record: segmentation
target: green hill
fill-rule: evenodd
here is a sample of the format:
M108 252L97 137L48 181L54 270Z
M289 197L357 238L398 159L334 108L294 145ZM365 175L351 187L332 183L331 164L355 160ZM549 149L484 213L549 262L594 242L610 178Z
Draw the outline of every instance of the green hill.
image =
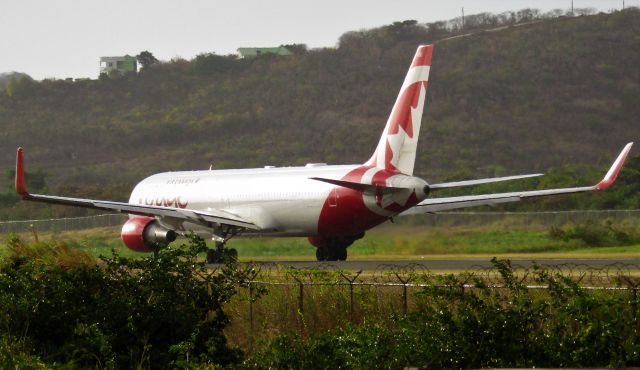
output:
M640 138L640 9L631 9L621 12L571 18L563 17L442 41L438 40L463 32L409 22L343 34L336 48L300 51L289 57L264 56L240 61L234 57L203 54L190 61L180 60L154 65L136 75L74 82L22 79L0 95L0 168L12 170L16 146L24 146L28 169L45 168L49 189L70 194L125 200L134 183L155 172L169 170L246 167L269 165L302 165L308 162L360 163L368 159L378 139L417 44L436 43L415 174L432 181L446 178L488 176L542 171L569 164L607 166L625 143Z
M4 91L6 93L11 91L12 87L9 87L10 83L14 83L22 79L27 79L31 80L32 78L28 75L24 73L16 72L5 72L0 74L0 91ZM9 88L9 90L6 89Z

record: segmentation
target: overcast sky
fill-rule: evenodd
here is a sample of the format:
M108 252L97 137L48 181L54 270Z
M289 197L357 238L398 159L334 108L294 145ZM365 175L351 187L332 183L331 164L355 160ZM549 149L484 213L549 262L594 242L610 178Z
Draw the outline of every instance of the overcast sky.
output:
M0 72L17 71L24 72L35 78L97 77L99 56L135 54L148 49L160 60L169 60L177 56L188 59L205 52L224 54L235 53L239 46L274 46L291 43L304 43L311 47L335 46L340 35L348 31L375 27L402 20L413 19L424 22L450 19L459 16L463 6L466 14L485 12L497 13L531 7L545 11L556 8L569 9L572 0L392 0L384 1L362 0L276 0L262 1L236 0L232 1L198 0L169 1L161 0L112 0L108 1L80 0L0 0ZM573 0L576 8L593 7L603 11L621 8L623 0ZM627 5L640 6L640 0L626 0Z

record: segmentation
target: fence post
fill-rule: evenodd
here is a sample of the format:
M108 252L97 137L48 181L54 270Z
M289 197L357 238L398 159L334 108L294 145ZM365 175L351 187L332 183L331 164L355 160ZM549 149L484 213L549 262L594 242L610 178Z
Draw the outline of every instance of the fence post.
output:
M638 289L637 285L634 285L632 288L632 297L633 299L632 304L633 318L634 322L637 322L637 289Z
M403 285L403 314L406 315L408 311L408 292L407 285L405 282Z
M250 332L250 348L251 352L253 350L254 340L254 319L253 300L254 302L253 295L253 283L249 282L249 310Z
M413 276L409 275L406 279L404 279L396 272L394 273L396 277L403 285L403 314L407 315L408 309L408 285L410 281L411 281Z
M354 287L353 282L351 282L349 283L350 289L350 316L352 323L354 320Z
M300 314L304 314L304 285L302 281L299 281L299 310Z
M348 276L341 272L340 275L349 283L350 293L350 318L353 323L354 319L354 283L355 281L359 276L362 272L362 270L358 270L355 274L356 275L351 278Z

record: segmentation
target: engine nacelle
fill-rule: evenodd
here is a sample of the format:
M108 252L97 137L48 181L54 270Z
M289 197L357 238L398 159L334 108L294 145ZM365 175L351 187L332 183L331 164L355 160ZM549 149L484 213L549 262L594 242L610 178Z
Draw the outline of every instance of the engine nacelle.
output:
M162 245L167 245L175 240L177 236L176 232L161 225L155 218L143 216L131 218L122 226L121 237L125 245L130 249L139 252L150 252L154 250L155 246Z

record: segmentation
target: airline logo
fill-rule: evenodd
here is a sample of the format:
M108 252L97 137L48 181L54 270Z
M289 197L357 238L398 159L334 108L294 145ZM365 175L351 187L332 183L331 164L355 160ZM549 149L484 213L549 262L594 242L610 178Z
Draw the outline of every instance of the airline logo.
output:
M364 165L355 169L343 177L342 180L358 183L386 186L392 181L394 176L412 175L414 166L418 138L432 57L433 45L420 46L417 50L374 154ZM420 202L414 190L409 188L387 191L381 188L374 195L342 187L337 187L323 205L318 224L318 234L323 235L353 235L370 228Z
M374 226L420 202L414 190L410 188L385 192L381 189L374 194L359 191L343 187L336 187L333 195L338 207L331 207L331 199L326 200L321 211L318 224L318 234L323 235L351 235ZM395 171L390 171L372 166L360 166L347 174L342 179L350 182L386 186L392 181L394 176L407 177Z
M394 215L418 203L415 193L409 189L402 191L397 191L385 193L379 191L372 196L362 193L362 201L368 210L380 216L389 217ZM388 180L394 176L401 175L397 172L393 172L375 167L362 167L361 171L365 170L361 177L358 179L359 174L355 174L355 181L368 184L385 186L389 185Z
M427 45L418 48L386 125L379 143L373 156L366 164L391 171L397 171L411 175L413 171L419 133L423 111L432 56L433 46Z
M151 197L139 198L138 204L150 206L158 206L185 209L188 205L188 201L182 201L180 195L175 197Z

